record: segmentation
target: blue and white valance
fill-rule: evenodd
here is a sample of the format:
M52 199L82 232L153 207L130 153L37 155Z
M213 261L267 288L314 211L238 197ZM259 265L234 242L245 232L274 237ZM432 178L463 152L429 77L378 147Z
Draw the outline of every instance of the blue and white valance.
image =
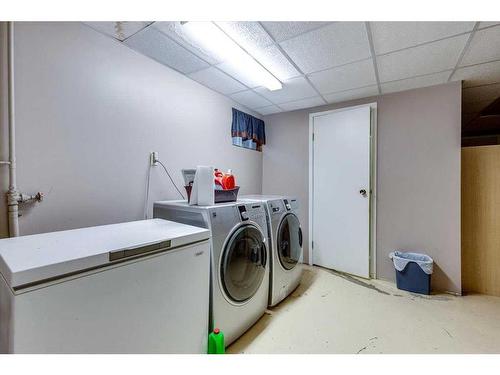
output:
M233 144L239 146L261 151L262 147L265 143L265 125L264 121L234 108L232 110L232 120L231 135L233 139Z

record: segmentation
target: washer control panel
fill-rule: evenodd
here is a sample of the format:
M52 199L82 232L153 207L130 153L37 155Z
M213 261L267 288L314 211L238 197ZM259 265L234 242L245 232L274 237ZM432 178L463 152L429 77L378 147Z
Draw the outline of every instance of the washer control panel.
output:
M246 210L246 206L244 205L240 205L239 207L238 205L239 214L240 212L240 217L242 221L247 221L249 218L248 214Z
M289 211L292 209L291 204L290 204L288 199L284 199L283 201L285 206L285 208L288 212Z
M250 220L255 222L263 227L267 227L267 220L265 208L264 203L260 202L250 203L238 205L238 210L240 217L241 221L246 221Z

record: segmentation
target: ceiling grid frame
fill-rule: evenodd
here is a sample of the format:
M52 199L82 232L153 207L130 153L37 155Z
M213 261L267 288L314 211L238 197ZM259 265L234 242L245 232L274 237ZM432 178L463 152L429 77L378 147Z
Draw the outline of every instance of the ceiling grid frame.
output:
M377 58L378 57L389 55L397 52L401 52L407 50L423 46L442 41L460 36L464 35L471 34L473 29L471 31L459 33L444 37L421 43L416 44L411 46L397 49L382 53L376 54ZM486 28L494 27L496 26L490 26Z
M278 27L275 31L276 35L281 39L279 43L277 40L267 28L265 22L254 21L253 24L258 24L264 33L270 38L271 45L275 50L276 56L280 56L283 65L286 62L297 71L298 75L285 79L282 83L300 77L304 79L304 85L310 86L317 95L318 101L321 100L324 104L340 102L326 99L327 95L338 93L345 93L348 98L350 90L352 96L357 95L356 90L370 86L354 87L347 89L337 90L331 93L321 93L309 77L312 73L317 73L330 70L334 68L346 66L366 60L372 59L373 66L375 77L376 87L372 87L374 92L377 88L380 95L384 91L382 87L385 84L401 82L400 88L396 91L387 91L393 88L386 88L386 92L396 92L401 90L412 89L411 85L418 87L424 87L436 84L440 84L442 78L438 77L440 73L444 73L450 71L449 76L442 83L449 82L460 79L469 83L464 87L471 88L477 88L494 84L499 80L500 73L498 63L500 59L496 59L488 60L484 58L476 63L463 65L466 54L471 52L471 46L474 41L478 31L500 27L500 22L496 23L475 22L472 27L472 22L468 22L469 29L461 29L470 31L458 32L462 30L452 27L447 29L450 33L449 35L437 32L424 34L425 38L411 38L411 33L407 46L400 44L400 48L377 54L376 47L380 41L384 34L376 33L373 31L372 26L375 22L364 21L364 23L368 39L369 53L369 57L322 69L309 73L304 73L298 66L298 65L283 48L280 43L285 42L330 26L336 21L324 23L312 28L306 29L312 25L300 25L296 27L293 25L286 25ZM251 87L232 75L231 71L227 72L217 66L221 63L210 62L202 56L184 45L182 40L177 40L166 33L158 27L154 27L161 35L188 53L184 58L182 53L180 55L189 65L189 56L200 59L206 66L202 67L194 65L194 68L199 68L188 73L184 73L169 65L169 59L163 61L154 57L149 57L161 64L162 64L212 90L233 100L238 101L230 97L233 95L246 92L254 96L256 102L258 97L271 104L259 108L242 104L258 113L260 108L271 110L288 111L287 104L303 100L315 98L311 97L289 100L295 95L289 95L286 102L266 94L266 96L260 94L262 90L261 86ZM415 75L416 71L410 71L402 78L393 79L382 83L380 77L378 57L387 55L442 41L464 35L468 35L468 38L463 37L464 43L462 50L458 50L458 57L454 66L450 63L450 68L429 73ZM125 45L136 52L141 53L140 49L136 49L126 43L129 39L155 25L155 22L141 22L146 25L120 41L116 36L111 35L111 31L104 30L87 25L91 29L109 37L114 41ZM198 81L188 75L206 70L211 68L216 70L206 72L205 77L209 77ZM217 72L224 76L218 76L222 83L221 86L210 87L210 84L217 75L213 76L212 81L210 79L210 74ZM431 78L417 82L411 79L421 78L436 75L436 78ZM260 63L256 58L243 47L240 43L235 42L255 60ZM428 71L431 71L433 67L431 60ZM239 91L229 91L224 88L229 86L229 90L233 89ZM397 63L401 59L396 59L393 63ZM408 32L412 31L411 27L408 27ZM171 53L177 53L174 48ZM385 29L386 33L392 29ZM201 82L206 79L207 84ZM281 102L277 104L274 99ZM392 45L397 48L397 43ZM265 69L269 71L268 67L264 66ZM296 30L302 30L296 34ZM228 36L234 41L234 37ZM436 65L434 69L440 67ZM222 78L227 77L227 81ZM424 58L423 63L427 62ZM175 56L173 61L175 65ZM403 84L403 81L409 82ZM345 87L351 87L346 84ZM343 101L352 99L343 99ZM391 27L389 23L387 27Z
M156 28L157 31L174 43L189 53L195 56L207 64L209 66L193 71L188 74L193 74L207 69L211 67L217 70L223 74L236 81L247 89L241 90L228 94L224 94L212 88L206 87L218 93L235 101L237 101L233 99L228 96L236 94L243 92L250 91L255 91L236 78L231 76L216 65L209 62L201 56L195 54L180 43L176 40L170 37L161 30ZM86 26L95 31L100 33L114 41L119 43L134 51L134 52L142 54L141 52L136 50L124 42L140 32L142 32L150 27L154 27L154 22L152 22L143 28L121 41L96 29L93 27L84 23ZM188 75L171 66L167 67L171 69L182 75L191 79ZM164 66L165 64L152 57L148 56L151 59ZM263 99L271 102L270 100L255 92L255 94L259 96ZM202 85L200 82L194 81L198 83ZM276 105L274 102L272 105ZM238 102L239 104L243 104Z
M421 74L413 76L407 78L399 79L388 81L381 83L382 84L393 83L402 81L413 78L420 78L436 74L444 73L453 70L451 69L446 69L432 73Z
M366 21L368 22L365 22L365 26L368 38L370 50L372 58L374 69L375 76L379 94L382 94L381 86L380 81L376 56L373 42L373 38L371 30L370 22Z
M462 51L453 70L450 75L447 81L448 82L450 82L457 69L459 68L464 56L468 50L472 41L473 37L474 37L479 26L480 22L476 22L470 34Z
M262 22L258 21L258 23L269 36L275 45L284 56L294 67L300 74L300 77L303 77L312 88L323 101L326 105L328 103L321 93L317 89L308 78L297 65L284 50L281 46L270 33L262 23ZM320 29L329 25L323 25L319 27L305 32L297 35L295 37ZM302 98L305 99L307 98Z
M279 42L278 43L269 31L268 28L265 27L262 22L266 22L264 21L255 21L258 22L261 26L272 39L278 44L285 41L290 40L295 38L306 34L310 32L316 31L320 29L328 26L335 22L340 22L338 21L327 21L327 23L304 31L294 35L288 38L285 38ZM278 22L280 21L275 21Z
M232 95L250 90L263 99L269 101L274 105L278 105L277 104L268 99L256 92L250 87L239 80L237 78L230 75L218 67L218 63L216 64L212 64L205 59L201 56L195 54L180 43L166 34L160 29L156 28L159 32L167 38L183 48L190 53L196 56L202 60L210 66L208 67L213 67L228 77L233 79L249 90L243 90L231 93L227 95L219 92L218 93L227 97L229 97ZM209 68L204 68L189 73L191 74L199 72ZM235 99L231 98L229 99L236 101ZM202 83L195 81L200 84ZM241 46L239 47L244 49ZM217 91L211 88L210 89ZM243 105L245 104L239 103ZM154 24L149 25L150 26Z
M154 20L144 27L145 28L140 29L127 37L125 39L121 40L122 43L128 40L128 39L150 27L156 22Z

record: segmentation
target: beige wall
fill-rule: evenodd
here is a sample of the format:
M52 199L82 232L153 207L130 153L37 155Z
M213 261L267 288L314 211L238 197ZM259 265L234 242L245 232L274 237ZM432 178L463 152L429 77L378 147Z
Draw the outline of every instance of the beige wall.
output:
M433 285L434 289L461 293L460 248L460 160L461 82L390 94L356 101L279 114L266 116L267 145L263 161L263 194L289 194L297 196L301 202L300 217L305 234L305 243L308 244L308 139L309 113L372 102L378 103L377 217L376 241L377 251L377 277L385 279L394 279L394 270L387 254L396 249L422 251L431 255L436 263Z
M232 168L244 193L260 193L262 184L262 153L231 146L230 130L232 105L248 111L225 97L79 23L16 23L15 35L18 186L24 192L45 192L46 199L34 209L22 209L20 220L21 234L27 234L142 219L149 151L158 151L161 159L171 170L177 183L182 186L181 168L212 164L224 169ZM153 169L151 201L159 199L177 199L177 195L160 166ZM8 156L6 122L2 120L0 150L0 159ZM5 204L3 197L0 201L0 236L7 236ZM0 165L0 182L2 193L8 189L7 167ZM5 24L2 24L2 47L5 41ZM5 75L1 74L0 84L5 82ZM2 119L6 109L2 107Z

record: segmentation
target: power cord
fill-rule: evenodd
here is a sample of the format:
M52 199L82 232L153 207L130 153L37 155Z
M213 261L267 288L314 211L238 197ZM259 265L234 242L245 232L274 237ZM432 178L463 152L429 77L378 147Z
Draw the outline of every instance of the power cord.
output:
M151 169L152 165L151 162L148 169L148 173L146 183L146 193L144 207L144 219L147 219L149 199L150 187L151 173ZM166 167L159 159L155 158L153 161L159 163L162 167L169 178L171 182L179 194L182 198L182 199L186 199L182 193L175 183L168 170Z
M156 160L163 168L173 185L179 194L182 198L183 199L185 199L184 195L182 193L177 186L171 176L164 164L158 159L156 159Z

